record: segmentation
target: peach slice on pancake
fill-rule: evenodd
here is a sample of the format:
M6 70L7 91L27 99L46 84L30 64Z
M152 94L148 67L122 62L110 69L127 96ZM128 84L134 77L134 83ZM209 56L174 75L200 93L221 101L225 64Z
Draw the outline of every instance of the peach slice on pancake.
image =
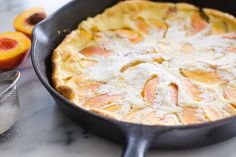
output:
M236 32L231 32L233 33L229 33L223 36L225 39L229 39L236 40Z
M93 56L99 56L108 57L110 54L110 52L101 47L97 46L89 46L85 48L80 51L81 55L82 53L83 55L88 57Z
M136 60L134 61L133 61L123 66L120 70L120 72L124 72L128 69L143 63L145 63L145 62L140 60Z
M231 46L233 47L228 47L224 49L224 52L231 53L235 53L236 55L236 46Z
M128 29L116 29L118 30L114 30L114 33L119 37L127 39L132 43L134 44L139 42L143 40L143 37L141 36L142 35L132 30Z
M164 30L168 29L168 24L167 23L163 21L158 19L151 18L147 20L149 21L148 22L153 25L159 30Z
M176 106L178 106L178 86L176 84L172 83L167 87L168 92L168 96L170 96L171 102L172 103Z
M156 95L156 91L158 84L158 80L157 76L154 76L148 80L144 86L143 90L141 94L143 96L144 100L147 104L152 105L154 104L155 97Z
M200 12L196 12L192 15L191 19L192 33L194 34L204 30L208 25L208 23L201 17Z
M144 19L140 17L139 16L136 20L135 18L135 24L140 31L144 33L147 33L149 30L148 26Z
M191 124L200 123L200 122L197 117L197 108L193 107L189 107L185 106L183 108L182 120L184 124Z
M84 104L85 107L94 108L101 108L105 106L113 103L117 101L117 100L121 100L123 97L123 96L116 94L100 94L98 95L97 95L88 99Z
M211 84L214 84L222 82L222 81L218 75L215 71L207 72L209 71L192 71L190 70L180 69L180 72L183 76L195 81L200 82Z
M101 109L111 112L115 112L120 110L121 109L121 105L117 104L114 104L107 106Z
M200 95L201 93L197 85L192 83L192 82L188 80L184 80L183 83L184 86L188 95L192 98L197 101L201 101Z
M224 95L225 99L226 99L230 100L231 104L235 106L236 108L236 89L234 88L225 88L224 91Z
M207 118L211 121L213 121L223 118L223 116L221 112L214 108L209 106L204 106L203 109L205 113Z
M229 104L225 107L225 111L231 115L236 115L236 109L234 105L230 104Z

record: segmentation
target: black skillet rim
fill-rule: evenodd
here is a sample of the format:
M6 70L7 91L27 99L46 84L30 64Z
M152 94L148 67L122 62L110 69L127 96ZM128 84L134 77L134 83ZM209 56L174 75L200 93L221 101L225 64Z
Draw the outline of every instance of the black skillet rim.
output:
M80 110L85 113L100 119L103 120L108 121L115 124L120 124L132 126L141 127L153 128L154 129L159 128L178 129L191 129L204 127L218 125L222 124L228 121L232 121L235 120L236 122L236 115L234 116L229 117L213 121L203 123L186 125L179 125L173 126L175 125L170 126L158 125L147 125L122 121L121 121L103 116L100 115L89 111L82 108L71 102L63 96L56 91L52 86L52 85L48 83L41 73L37 65L36 60L35 49L37 48L36 46L38 42L39 36L37 36L37 30L41 28L39 27L44 24L50 23L54 18L56 16L65 9L70 7L74 3L76 3L76 0L73 0L64 5L49 16L34 27L32 35L32 46L30 51L31 53L31 61L35 72L41 82L48 91L61 100L65 103L76 109Z

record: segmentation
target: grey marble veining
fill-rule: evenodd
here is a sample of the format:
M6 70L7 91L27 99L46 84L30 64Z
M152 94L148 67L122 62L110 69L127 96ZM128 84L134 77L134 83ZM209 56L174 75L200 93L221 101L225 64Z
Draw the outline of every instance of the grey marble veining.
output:
M0 157L79 157L119 157L122 150L122 146L113 143L102 139L88 132L74 123L65 115L61 111L39 81L32 68L30 57L19 68L22 74L18 84L19 94L21 105L19 118L16 124L8 131L0 136ZM1 20L0 32L13 31L12 22L17 13L26 8L37 6L44 6L49 14L68 1L64 0L17 0L0 0L0 22ZM155 156L164 157L235 157L236 155L235 149L236 143L236 138L214 145L203 148L193 150L181 151L150 151L147 156L150 157L157 157Z

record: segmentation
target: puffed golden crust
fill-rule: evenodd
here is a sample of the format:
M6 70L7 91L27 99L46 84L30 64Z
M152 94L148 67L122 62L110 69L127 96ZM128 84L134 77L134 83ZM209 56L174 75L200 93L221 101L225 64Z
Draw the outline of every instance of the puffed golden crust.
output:
M154 2L138 0L133 0L131 1L127 1L121 2L114 6L105 10L102 14L99 14L92 18L90 17L83 21L79 24L77 29L68 34L62 42L58 46L53 52L52 59L52 81L53 85L58 92L73 102L76 102L78 98L77 99L78 87L74 83L83 80L83 75L82 71L85 63L87 66L87 62L83 62L88 59L83 55L78 52L88 46L88 45L93 38L94 32L101 32L109 30L113 30L123 28L128 28L132 30L139 31L137 27L133 25L131 21L126 15L131 15L134 17L138 16L144 19L147 18L167 19L173 16L185 17L189 17L196 12L201 11L195 6L190 4L184 3L166 3ZM226 13L221 12L217 10L209 9L203 9L203 10L209 18L210 21L224 20L228 25L228 31L236 31L236 20L233 16ZM104 116L115 118L115 117L107 113L103 114ZM172 15L171 11L175 12L176 8L178 11L176 15ZM93 112L102 112L99 110L93 109ZM71 81L72 77L75 80Z

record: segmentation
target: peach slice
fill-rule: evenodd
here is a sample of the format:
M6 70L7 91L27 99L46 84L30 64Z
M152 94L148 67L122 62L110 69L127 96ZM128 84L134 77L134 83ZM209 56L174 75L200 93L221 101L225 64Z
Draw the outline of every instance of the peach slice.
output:
M165 22L157 19L151 18L147 20L149 21L148 22L153 25L158 29L156 30L164 30L168 29L168 24Z
M96 46L90 46L88 47L87 47L80 51L80 53L84 55L89 57L90 56L98 55L99 56L107 57L111 54L103 48Z
M197 101L201 101L201 98L199 97L201 93L199 90L200 89L196 86L198 85L193 84L192 82L188 80L184 80L183 83L186 88L188 95L192 98Z
M229 104L230 105L227 105L225 109L226 111L227 112L231 115L236 115L236 109L233 105Z
M230 100L233 105L236 106L236 89L230 88L225 88L224 91L224 95L225 99L226 99Z
M115 101L119 100L123 98L121 95L113 95L105 94L102 94L98 95L94 97L90 98L85 102L84 106L92 108L100 108L104 106L108 105Z
M124 72L128 69L143 63L145 63L145 62L140 60L136 60L134 61L133 61L123 66L120 70L120 72Z
M206 106L204 106L203 109L208 119L212 121L219 120L217 119L223 118L222 114L218 111L212 107Z
M194 34L199 32L203 30L207 27L208 23L201 17L199 12L197 12L193 14L191 18L192 32L193 34L194 32Z
M236 53L236 47L228 47L224 49L225 52L232 53Z
M195 71L190 71L182 69L180 69L180 72L183 76L195 81L202 82L210 84L214 84L222 82L220 78L217 74L216 72L211 72Z
M113 104L113 105L108 106L102 109L110 112L115 112L121 109L121 106L117 104Z
M184 124L193 124L198 123L200 122L197 117L196 112L197 108L191 107L183 107L183 112L182 119Z
M0 69L4 70L11 69L12 69L18 66L24 59L28 54L29 50L31 46L31 42L29 38L23 34L19 32L5 32L7 33L0 34Z
M34 26L45 18L47 17L47 15L42 7L36 7L24 11L17 16L14 20L14 26L15 30L16 30L25 34L30 37L31 37L32 31Z
M134 44L139 42L143 40L143 37L138 33L134 31L127 29L118 29L114 31L117 36L119 37L128 39L131 43L135 43Z
M139 17L135 20L135 23L139 30L145 33L149 32L148 31L148 26L146 22L145 22L143 18Z
M153 77L147 81L145 85L142 93L141 94L143 97L145 102L151 105L155 104L154 103L155 95L156 95L156 91L158 83L158 79L157 76L155 76Z
M169 85L167 89L168 91L168 93L170 97L172 103L176 106L178 106L178 86L175 84L173 83Z
M223 36L224 38L229 39L235 40L236 38L236 33L234 32L235 33L230 33Z

